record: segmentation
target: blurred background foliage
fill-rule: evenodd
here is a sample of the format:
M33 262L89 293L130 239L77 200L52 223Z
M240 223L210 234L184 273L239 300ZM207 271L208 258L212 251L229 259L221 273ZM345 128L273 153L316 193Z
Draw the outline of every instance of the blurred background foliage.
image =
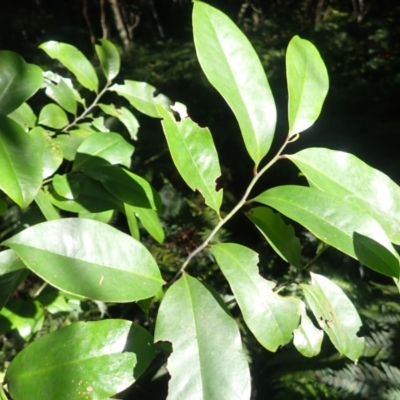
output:
M273 149L278 147L287 132L285 66L285 49L292 36L296 34L313 42L319 50L328 68L331 88L320 119L289 148L290 153L311 146L321 146L351 152L400 183L400 173L397 140L400 130L400 1L387 0L208 0L230 16L246 34L257 51L264 66L277 102L279 120ZM129 79L146 81L173 100L187 104L190 116L201 125L210 127L219 152L223 173L218 183L225 191L224 211L229 210L242 193L251 176L252 164L244 149L236 121L228 107L206 80L197 62L191 31L191 0L75 0L68 2L49 0L2 1L0 16L0 48L18 52L29 62L37 63L46 69L59 70L59 66L36 47L47 40L67 42L79 48L96 64L93 46L97 38L110 38L119 48L123 59L121 72L117 80ZM325 338L321 355L310 360L301 356L291 344L272 354L262 349L248 331L234 305L232 311L241 327L254 379L253 399L400 399L400 307L398 289L389 281L330 248L306 270L298 270L281 262L244 215L237 215L215 240L239 242L259 252L261 274L283 288L286 294L297 293L297 283L307 281L311 270L334 278L357 306L364 324L361 334L366 336L365 356L355 365L340 357ZM187 255L202 242L216 222L214 214L207 209L199 196L187 189L173 166L158 122L138 115L141 126L132 165L133 170L150 180L160 193L164 207L161 217L166 234L165 244L159 245L142 231L142 239L156 258L166 280L173 276ZM29 275L14 294L12 301L36 302L44 317L43 326L24 339L0 317L0 371L4 371L8 361L29 341L72 321L104 318L110 316L131 319L152 330L158 299L146 304L108 305L70 299L46 287L40 294L38 278ZM161 349L150 371L124 394L124 398L147 399L165 399L168 376L161 367L166 362ZM0 236L2 240L27 226L40 222L42 217L34 206L22 211L13 206L0 220ZM209 252L204 251L189 269L189 273L207 280L229 301L231 293ZM264 190L273 185L304 182L293 166L284 161L274 166L255 190ZM296 230L302 241L304 264L313 259L319 244L317 240L296 226ZM111 223L128 232L125 220L116 214ZM36 110L40 109L44 100L38 95L30 104ZM111 128L120 131L122 127L113 124ZM34 320L34 313L24 317Z

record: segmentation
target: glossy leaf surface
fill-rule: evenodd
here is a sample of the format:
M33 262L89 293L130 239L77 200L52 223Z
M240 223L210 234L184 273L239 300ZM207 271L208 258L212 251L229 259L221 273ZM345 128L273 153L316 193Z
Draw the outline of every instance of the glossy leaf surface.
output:
M77 101L75 97L74 93L72 89L61 76L56 83L46 78L44 84L45 88L45 94L54 101L60 106L71 114L76 115L77 109Z
M313 323L307 314L306 309L304 302L300 301L301 323L298 328L295 329L293 333L293 343L296 348L303 356L308 357L312 357L317 356L320 352L323 339L323 331L315 327Z
M14 52L6 50L2 50L0 53L0 114L8 114L12 112L22 105L29 98L36 93L41 86L43 80L41 68L33 64L27 64L21 56Z
M143 245L129 236L106 224L91 220L71 218L51 221L35 225L27 229L7 240L3 244L13 249L28 267L38 275L54 286L66 292L106 302L129 302L150 297L157 293L163 283L158 267L153 258Z
M239 330L234 320L229 314L218 295L210 291L196 279L185 274L169 288L162 301L156 322L155 341L168 341L172 343L173 351L168 360L167 368L170 374L168 399L172 400L177 398L199 400L217 399L222 400L244 400L250 398L250 380L249 369L245 355L243 351Z
M362 324L361 320L354 305L342 290L341 288L324 276L313 273L311 273L311 285L302 284L302 286L306 299L320 326L330 338L334 345L340 353L355 361L361 356L364 348L364 338L356 336Z
M69 123L68 118L65 112L61 107L56 104L46 104L42 109L39 115L38 122L39 124L55 129L61 129L65 127Z
M156 108L163 119L162 124L163 128L174 163L180 174L185 181L192 190L198 190L205 199L206 204L216 211L219 212L223 196L222 190L216 192L216 180L221 174L221 170L219 165L218 156L210 131L206 128L201 128L189 118L187 117L182 120L177 122L172 114L160 106Z
M382 274L399 278L399 258L385 232L377 221L364 212L332 196L312 188L297 186L281 186L268 190L258 196L253 200L274 208L283 214L304 226L317 237L326 243L357 259L362 263Z
M48 56L61 62L69 71L73 73L76 78L81 85L89 90L97 92L98 88L98 79L95 71L92 65L84 55L74 46L64 43L53 41L49 41L40 45L39 48L45 51L48 55Z
M277 254L285 261L294 266L298 267L300 266L302 249L299 239L295 236L295 232L292 226L286 224L280 214L273 212L271 209L263 207L255 207L246 214L249 218L257 227Z
M95 49L101 65L102 69L107 81L111 81L118 75L120 68L120 57L117 48L113 44L113 43L105 39L99 39L100 45L95 45Z
M234 113L239 124L247 151L257 166L269 150L275 130L276 120L276 112L275 103L261 63L255 51L248 40L240 30L225 14L203 2L195 1L193 12L193 28L194 40L198 59L202 69L210 82L224 98Z
M12 119L26 129L34 127L36 123L37 119L37 118L31 107L25 102L24 102L15 110L11 113L7 115L8 117Z
M104 399L123 390L135 381L134 371L139 363L140 355L135 353L130 347L129 342L135 342L137 329L130 321L109 319L95 322L78 322L44 336L32 343L13 360L7 371L5 379L8 384L9 391L15 400L41 399L46 400L62 399L71 400ZM144 351L152 345L147 341L142 342L143 337L139 336L138 340L142 346Z
M6 116L0 115L0 189L4 192L16 203L22 208L26 207L32 202L38 191L42 182L42 155L35 142L24 130L21 126Z
M288 46L286 54L286 68L289 98L288 112L289 122L289 136L292 136L305 130L311 126L316 120L321 112L322 106L329 88L329 79L325 65L318 51L312 43L298 36L294 36Z
M130 144L119 134L111 132L96 132L91 135L82 142L77 151L73 166L73 170L83 170L86 168L92 168L103 165L108 165L121 164L129 168L131 163L131 157L135 148Z
M368 165L354 155L344 152L321 148L309 148L292 155L287 156L303 173L312 186L360 209L369 214L380 223L393 243L400 244L400 187L386 175Z
M299 325L299 301L294 298L285 298L274 292L275 283L267 280L260 276L257 265L259 261L258 254L250 249L240 245L231 243L224 243L212 246L212 250L217 262L228 282L243 314L244 319L247 325L259 342L268 350L275 351L281 346L291 341L293 330Z

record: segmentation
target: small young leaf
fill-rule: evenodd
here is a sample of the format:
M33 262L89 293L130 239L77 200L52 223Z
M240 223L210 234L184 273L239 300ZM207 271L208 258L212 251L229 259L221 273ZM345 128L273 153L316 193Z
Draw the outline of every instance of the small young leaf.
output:
M311 126L316 120L321 112L322 106L329 88L329 79L325 65L318 51L313 44L308 41L297 36L294 36L288 46L286 56L286 66L289 97L288 113L289 121L289 136L292 136L305 130Z
M168 341L172 343L173 351L168 360L167 368L170 374L168 399L196 399L209 400L213 399L240 400L250 399L250 378L249 369L242 345L239 330L235 322L221 301L218 294L212 292L196 279L185 274L168 289L161 303L156 322L155 341Z
M311 320L308 316L306 310L305 303L300 300L301 323L298 328L295 329L293 333L293 343L296 348L303 356L308 357L313 357L317 356L320 352L323 339L323 331L315 327Z
M73 170L83 170L86 168L93 168L100 166L119 164L123 165L129 168L131 163L131 157L134 151L134 147L130 144L119 134L111 132L97 132L85 139L78 148L77 151L73 166Z
M283 214L301 224L322 241L353 257L372 269L386 275L398 278L400 273L399 258L388 237L378 222L365 212L330 195L312 188L297 186L281 186L270 189L258 196L253 200L274 208Z
M54 41L49 41L40 45L39 48L45 51L51 59L56 59L62 63L69 71L73 73L80 84L84 87L92 91L97 92L98 90L98 79L95 71L92 65L84 55L75 47L71 45Z
M210 82L226 100L236 117L240 127L247 151L257 166L270 149L276 125L276 107L263 67L255 51L248 40L240 30L225 14L203 2L195 1L193 12L193 29L194 39L198 60L205 74Z
M32 128L36 125L37 118L31 107L25 102L24 102L15 110L7 116L12 119L20 125L24 127L26 131L27 128Z
M189 118L187 117L177 123L173 115L161 106L157 106L158 114L163 118L162 123L163 128L174 164L185 181L192 190L198 190L205 199L206 204L218 213L222 202L223 194L222 190L216 192L216 180L221 175L221 171L218 159L218 155L210 132L207 128L201 128Z
M124 204L124 210L127 220L131 236L137 240L140 240L140 233L138 224L134 209L134 207L127 204Z
M271 209L263 207L255 207L247 213L248 218L254 223L275 251L283 260L296 267L300 267L302 247L299 240L295 235L294 229L291 225L287 225L278 213L274 213Z
M95 49L101 65L104 74L108 82L112 81L118 74L120 69L120 56L117 49L113 44L113 43L105 39L99 39L101 45L95 45Z
M151 117L158 118L159 116L156 107L157 102L154 96L155 88L147 83L129 80L125 80L123 85L114 84L113 86L108 89L111 91L115 91L118 95L122 96L127 99L132 106L141 112Z
M60 106L71 114L76 115L77 109L77 101L74 94L73 90L66 82L61 76L57 82L53 82L49 79L44 79L45 94L54 101Z
M148 208L132 207L136 215L140 221L147 232L159 243L163 243L165 236L165 234L156 211Z
M17 355L11 363L5 377L11 396L17 400L39 399L44 400L64 399L69 400L105 399L129 387L147 366L152 356L153 349L151 337L144 329L126 320L110 320L91 322L78 322L46 335L32 343ZM32 376L37 377L33 381Z
M36 141L27 134L21 126L6 116L0 115L0 189L22 208L26 208L34 199L42 183L42 151L37 146Z
M301 284L307 301L320 326L330 338L332 342L339 352L356 362L362 354L364 347L364 338L356 336L362 324L361 320L354 305L341 289L335 284L327 278L321 275L311 273L311 285Z
M259 342L268 350L275 351L281 346L292 340L292 332L299 324L299 301L294 298L285 298L274 292L275 283L264 279L259 275L258 266L258 254L250 249L240 245L231 243L225 243L212 246L212 250L217 262L228 282L243 314L244 319L247 325Z
M9 114L19 107L28 99L36 93L41 86L43 81L42 72L41 68L33 64L27 64L21 56L14 52L5 50L1 50L0 53L0 114Z
M124 124L129 133L130 137L134 140L137 140L137 134L139 127L139 123L136 118L129 110L124 107L118 108L117 110L113 104L105 105L107 104L97 104L103 112L116 118L123 124Z
M13 249L28 267L43 279L52 285L66 292L106 302L129 302L151 297L157 293L163 283L157 264L146 248L139 242L129 236L106 224L87 219L67 218L59 220L50 221L35 225L6 240L3 244Z
M67 116L65 112L61 107L56 104L48 104L44 106L40 112L38 122L39 124L55 129L61 129L68 125L69 121Z
M400 187L386 175L368 165L352 154L323 148L308 148L295 154L286 156L300 169L312 186L360 209L369 214L378 221L393 243L400 244Z

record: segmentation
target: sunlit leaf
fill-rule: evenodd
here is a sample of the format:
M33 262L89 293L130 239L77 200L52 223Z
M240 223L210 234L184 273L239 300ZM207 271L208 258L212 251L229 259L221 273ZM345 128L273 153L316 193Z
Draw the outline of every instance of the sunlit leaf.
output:
M15 400L25 400L32 399L51 400L58 399L73 400L104 399L125 389L131 385L140 374L136 372L149 364L148 358L152 358L153 347L151 337L143 328L125 320L112 319L93 322L78 322L44 336L32 343L17 355L11 363L5 377L9 391Z
M77 199L80 193L81 186L81 182L82 174L73 174L69 173L71 174L66 174L62 175L56 174L53 178L52 185L57 194L60 196L70 200Z
M120 69L120 57L117 48L113 44L113 43L105 39L99 39L101 45L95 45L95 49L101 65L103 72L105 76L108 81L112 81L118 74Z
M259 342L270 351L275 351L281 346L292 340L292 332L299 324L299 301L294 298L285 298L273 291L275 283L267 280L260 276L257 265L259 260L258 254L250 249L240 245L231 243L224 243L212 246L212 250L217 262L228 282L243 314L244 319L247 325Z
M24 102L15 110L7 116L12 119L19 124L25 128L25 129L34 127L36 123L37 119L37 118L31 107L26 103Z
M33 64L27 64L21 56L14 52L6 50L0 50L0 114L8 114L12 112L22 105L25 101L35 94L41 86L43 80L41 68Z
M23 208L27 207L33 200L37 193L42 183L42 151L37 146L35 140L28 135L21 126L6 116L0 115L0 189L4 192L16 203Z
M165 234L156 211L148 208L132 207L134 212L142 224L145 230L159 243L163 243L165 236Z
M131 236L137 240L140 240L140 233L138 224L137 219L135 213L134 207L127 204L124 204L124 211L126 216L129 229Z
M311 126L316 120L321 112L322 106L329 88L329 79L325 65L318 51L312 43L298 36L294 36L288 46L286 54L286 67L289 97L288 113L289 121L289 136L292 136L305 130Z
M156 323L155 341L168 341L172 343L173 351L168 360L167 368L171 376L169 383L168 399L198 399L207 400L214 399L245 400L250 398L250 377L248 364L244 353L238 328L234 320L230 315L218 295L208 289L196 279L185 274L170 287L162 300Z
M222 190L216 191L216 179L221 175L221 171L218 159L218 155L210 132L207 128L201 128L188 117L177 122L172 114L162 107L158 105L157 109L162 119L162 125L174 163L180 174L185 181L192 190L198 190L205 199L206 204L216 211L219 212L223 197Z
M85 218L94 220L105 223L109 223L113 217L114 215L114 210L107 210L109 211L105 211L96 213L81 213L79 214L79 218Z
M62 134L58 135L54 140L61 149L63 154L64 158L69 161L74 161L75 156L78 148L85 139L96 132L92 130L78 129L74 129L76 130L69 131L68 134Z
M246 37L240 30L225 14L203 2L195 1L193 12L193 29L194 39L198 60L205 74L210 82L225 99L235 115L239 124L247 151L257 166L270 149L276 125L276 112L275 103L262 65L255 51Z
M369 214L380 223L393 243L400 244L400 187L386 175L368 165L352 154L323 148L308 148L295 154L286 156L300 169L312 186L360 209Z
M58 212L43 191L44 190L39 190L35 198L35 201L45 218L49 221L49 220L60 219L60 216Z
M365 212L330 195L313 188L297 186L281 186L270 189L258 196L253 200L274 208L283 214L304 226L317 237L326 243L355 258L376 271L389 276L399 277L399 260L397 254L385 232L378 222Z
M69 121L67 116L65 112L61 107L56 104L48 104L43 107L39 114L38 123L45 126L55 129L61 129L68 125Z
M75 47L71 45L54 41L49 41L40 45L39 48L45 51L51 58L56 59L61 62L61 64L74 74L79 83L84 87L92 91L98 92L98 79L95 71L92 65L84 55Z
M362 354L364 347L364 338L356 336L362 324L360 318L354 305L341 289L334 283L324 276L313 273L311 273L311 285L302 284L302 286L306 299L320 326L327 334L338 351L354 361L357 361Z
M60 106L67 111L75 115L77 111L77 101L74 94L73 90L66 82L62 77L58 77L60 78L55 82L49 79L44 79L45 94L54 101Z
M50 221L35 225L6 240L3 244L13 249L28 267L47 282L66 292L106 302L129 302L150 297L157 293L163 283L157 264L146 248L139 242L129 236L106 224L87 219L72 218Z
M295 329L293 333L293 343L296 348L303 356L308 357L313 357L317 356L320 352L323 339L323 331L315 327L311 320L308 316L306 310L304 302L300 300L301 322L298 328Z
M277 254L285 261L294 266L299 267L300 265L302 248L299 240L295 235L294 229L291 225L287 225L279 214L272 211L271 209L263 207L257 207L250 210L247 214L249 218L257 227Z

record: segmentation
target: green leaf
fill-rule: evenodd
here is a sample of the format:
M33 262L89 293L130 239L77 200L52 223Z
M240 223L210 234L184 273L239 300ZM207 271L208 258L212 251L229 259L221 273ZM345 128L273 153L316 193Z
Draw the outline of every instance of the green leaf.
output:
M21 126L6 116L0 115L0 189L6 193L10 198L22 208L27 207L34 199L42 183L42 155L35 142L24 130Z
M68 134L61 134L57 136L54 140L59 147L62 151L64 158L69 161L74 161L75 156L78 148L85 139L96 131L81 129L77 129L68 132Z
M132 207L136 215L139 219L146 231L160 244L164 242L165 234L160 222L158 215L156 211L151 209L138 207Z
M257 166L270 149L276 125L276 112L275 103L261 63L255 51L248 40L235 24L225 15L225 14L201 1L195 1L193 15L193 27L194 39L198 60L205 74L210 82L225 99L235 115L240 127L247 151Z
M400 187L386 175L368 165L352 154L323 148L309 148L292 155L287 156L303 173L312 186L360 209L369 214L380 223L393 243L400 244Z
M275 251L283 260L296 267L300 267L302 249L299 239L295 236L295 232L292 226L286 224L280 214L274 213L271 209L263 207L255 207L247 213L248 218L254 223Z
M41 68L33 64L26 63L22 57L16 53L11 51L3 50L0 53L0 114L9 114L20 107L24 102L36 93L41 86L43 80Z
M54 101L60 106L71 114L76 115L77 109L77 101L74 94L73 90L66 82L62 77L58 76L56 83L49 79L44 79L45 94Z
M14 299L10 299L0 312L0 334L3 334L8 331L15 329L24 340L28 341L42 328L44 320L44 311L39 302L38 301L26 300L16 298Z
M75 174L69 173L71 174L60 175L56 174L53 178L52 185L57 194L60 196L70 200L77 199L80 193L82 174Z
M140 233L138 224L137 219L135 213L134 207L127 204L124 204L124 211L126 216L129 229L131 236L137 240L140 240Z
M35 198L35 201L44 216L48 221L51 220L60 219L60 216L57 210L56 210L43 191L44 190L39 190Z
M362 324L361 320L354 305L341 289L341 288L324 276L313 273L311 273L311 285L301 284L307 301L320 326L330 338L332 342L339 352L356 362L362 354L364 347L364 338L356 336Z
M332 196L312 188L297 186L281 186L268 190L258 196L253 200L274 208L283 214L304 226L317 237L324 242L357 259L362 263L380 273L398 278L400 269L398 256L385 232L377 221L364 212Z
M118 74L120 69L120 57L117 48L113 44L113 43L105 39L99 39L101 45L95 45L95 49L101 65L104 74L108 82L112 81Z
M243 400L250 398L250 378L249 369L243 349L238 328L235 322L216 294L212 292L196 279L184 274L183 276L168 289L161 303L156 322L155 341L168 341L172 343L173 351L168 360L167 367L170 375L168 399L198 399L207 400L211 399L228 400L238 399Z
M8 204L2 199L0 199L0 216L4 215L8 209Z
M156 192L147 181L139 176L128 171L118 166L97 166L99 167L85 169L85 174L94 179L100 181L111 194L123 202L133 206L145 208L160 209L160 201Z
M108 165L121 164L129 168L131 163L131 157L134 151L134 147L125 140L121 135L111 132L98 132L93 134L84 140L79 147L74 161L73 168L75 170L83 170L86 168L93 168L99 166L104 166Z
M292 136L309 128L316 120L321 112L322 106L329 88L329 79L325 65L318 51L312 43L298 36L294 36L288 46L286 54L286 67L289 97L288 113L289 121L289 136Z
M144 352L152 350L152 343L142 333L143 329L128 321L111 319L94 322L81 322L75 323L51 333L33 342L15 357L7 370L5 378L11 396L16 400L29 400L33 399L50 400L60 399L69 400L104 399L124 390L134 382L136 377L136 370L141 362L147 363L148 355ZM142 346L136 354L135 351L138 346Z
M131 138L137 141L137 134L139 127L139 123L136 118L129 110L124 107L120 107L117 110L113 104L105 105L107 104L97 104L103 112L118 119L122 124L124 124L128 131Z
M305 303L302 301L300 301L301 323L298 328L294 330L293 344L296 348L303 356L308 357L313 357L317 356L320 352L323 339L323 331L315 327L311 320L308 316L306 310Z
M95 118L94 117L91 123L91 126L95 128L97 133L97 131L102 132L108 132L110 131L105 125L103 116Z
M131 302L150 297L156 294L162 285L163 281L156 263L146 248L139 242L129 236L106 224L87 219L72 218L50 221L35 225L6 240L3 244L13 249L30 269L52 285L66 292L106 302Z
M147 83L129 80L124 80L124 85L115 84L108 89L111 91L115 91L119 95L127 99L132 106L144 114L155 118L159 117L158 113L156 109L157 100L154 96L155 88Z
M98 79L95 71L92 65L84 55L75 47L71 45L54 41L49 41L40 45L39 48L45 51L50 58L56 59L71 72L72 72L80 84L84 87L92 91L97 92L98 90Z
M14 251L10 250L5 250L0 253L0 285L1 289L0 294L0 311L6 303L10 295L17 287L20 283L22 279L26 276L27 270L25 265L19 258Z
M114 215L114 210L107 210L109 211L105 211L96 213L81 213L79 214L79 218L85 218L94 220L105 223L109 223L113 217Z
M41 125L56 129L61 129L68 125L69 121L67 116L65 112L61 107L56 104L48 104L44 106L40 112L38 122Z
M217 262L228 282L243 314L244 319L247 325L259 342L268 350L275 351L281 346L286 344L292 340L292 333L299 323L299 301L294 298L285 298L273 291L275 283L267 280L259 275L258 264L258 254L246 247L231 243L225 243L212 246L212 250Z
M112 210L122 210L124 205L108 191L104 187L102 184L83 175L79 175L80 192L76 199L72 200L61 196L57 194L52 186L46 191L46 195L51 203L63 210L76 213L97 213Z
M24 102L15 110L7 116L12 119L20 125L24 127L25 129L34 127L36 123L37 119L37 118L31 107L26 103Z
M173 115L162 107L158 105L157 109L160 116L163 118L162 125L174 163L180 174L185 181L192 190L198 190L205 199L206 204L213 209L218 212L222 203L223 195L222 190L216 192L216 180L221 175L221 171L218 159L218 155L210 132L207 128L201 128L188 117L182 119L177 123Z

